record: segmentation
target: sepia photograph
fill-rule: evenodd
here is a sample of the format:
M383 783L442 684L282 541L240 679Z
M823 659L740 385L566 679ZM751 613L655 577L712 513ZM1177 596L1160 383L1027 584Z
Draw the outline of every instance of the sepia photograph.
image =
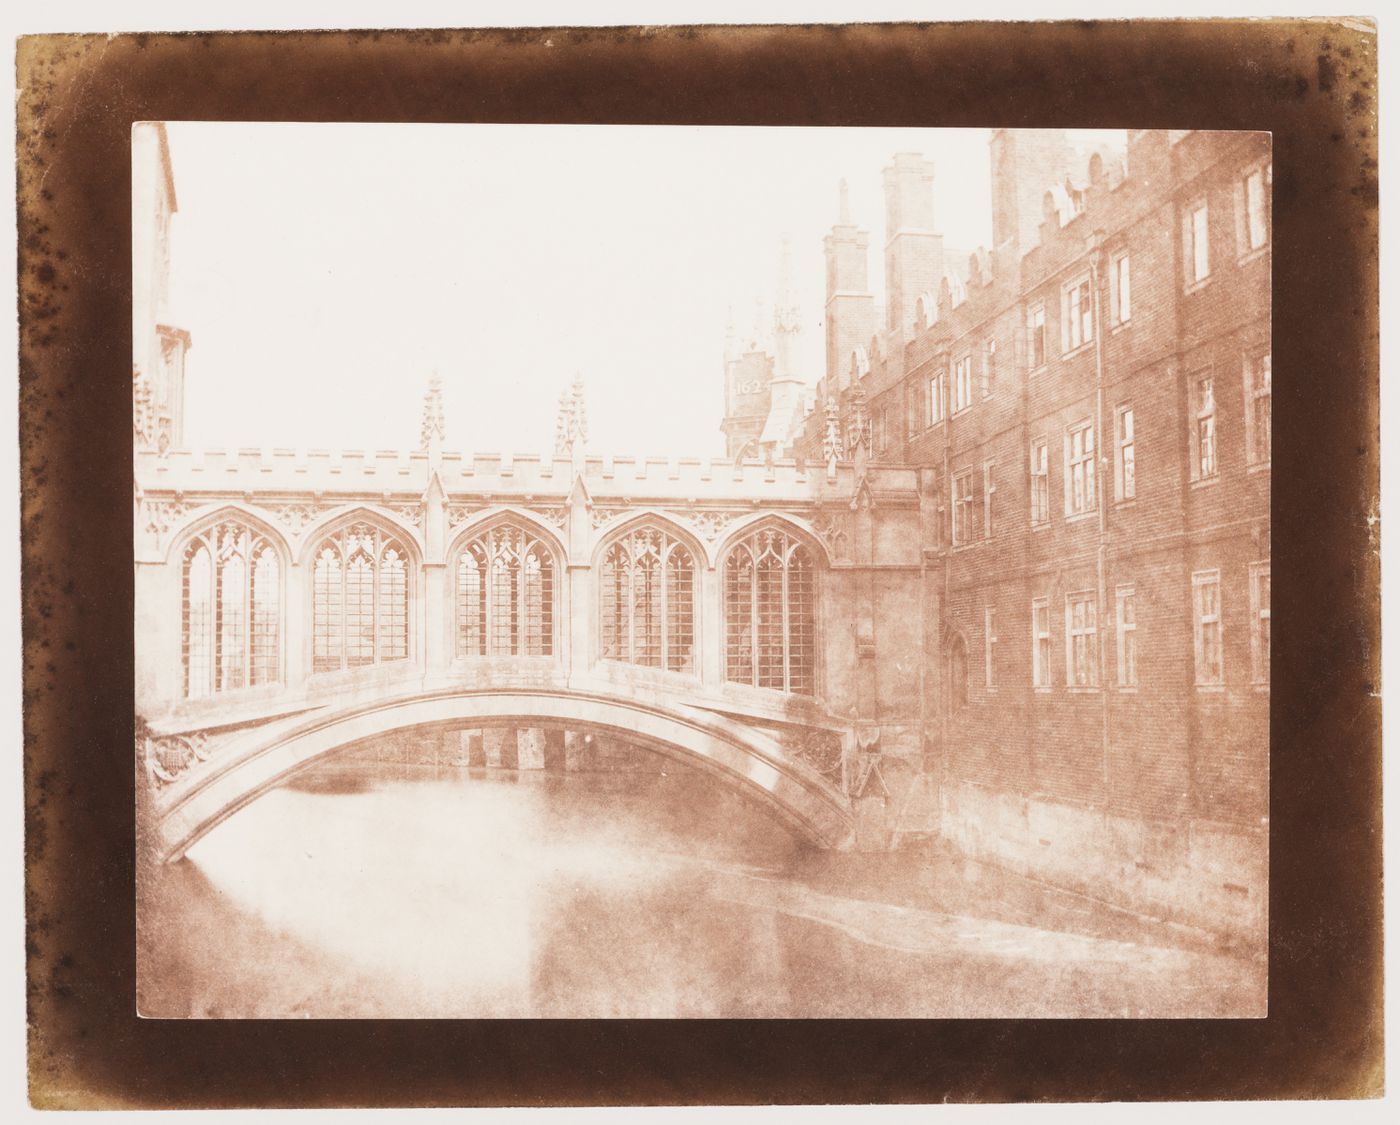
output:
M148 1019L1261 1018L1268 1016L1273 140L1258 131L148 121L130 128L137 1012Z

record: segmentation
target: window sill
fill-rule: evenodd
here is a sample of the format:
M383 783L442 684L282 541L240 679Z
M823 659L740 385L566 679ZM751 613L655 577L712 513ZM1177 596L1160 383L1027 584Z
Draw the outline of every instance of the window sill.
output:
M1046 520L1041 522L1034 522L1030 524L1030 527L1033 532L1041 532L1047 530L1051 527L1051 521Z
M1257 694L1268 694L1271 686L1269 681L1256 681L1251 684L1251 690Z
M1237 259L1237 264L1240 268L1246 266L1266 256L1270 250L1270 243L1266 240L1260 247L1247 251Z
M1198 683L1193 686L1197 692L1212 694L1223 694L1226 686L1222 683L1208 683L1206 684Z
M1065 516L1065 524L1081 523L1094 518L1097 514L1097 509L1090 509L1086 511L1069 514Z
M1114 506L1115 510L1129 510L1136 507L1136 498L1134 496L1128 498L1115 501Z
M1208 275L1203 278L1189 282L1184 286L1183 293L1186 295L1191 295L1199 292L1208 286L1212 279L1212 275Z
M1218 484L1221 478L1219 472L1210 476L1199 478L1191 481L1190 486L1193 490L1198 489L1207 488Z
M1034 376L1039 375L1047 371L1048 367L1048 363L1042 362L1039 366L1028 369L1027 374L1029 376Z
M1110 336L1117 335L1123 331L1131 327L1132 324L1131 319L1118 322L1110 328Z
M1090 350L1093 346L1094 340L1091 338L1068 350L1063 351L1060 358L1063 360L1068 360L1076 357Z
M1267 473L1271 472L1271 461L1262 461L1247 466L1247 472L1251 474Z
M1100 689L1097 685L1067 685L1066 690L1071 693L1079 695L1088 694L1095 694L1099 693Z
M967 542L956 542L952 545L951 549L954 554L962 553L976 548L981 545L981 541L974 540Z
M1138 694L1138 686L1135 684L1131 685L1118 685L1116 689L1118 694L1127 695L1134 695Z
M1047 695L1052 693L1053 688L1046 686L1036 686L1032 688L1034 693Z

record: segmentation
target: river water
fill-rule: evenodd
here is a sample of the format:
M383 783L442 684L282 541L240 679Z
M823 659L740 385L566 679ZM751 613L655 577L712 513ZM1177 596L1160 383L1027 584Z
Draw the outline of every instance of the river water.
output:
M927 844L893 854L829 853L810 850L765 812L702 773L650 756L629 770L576 773L330 762L250 804L197 844L181 862L142 875L139 994L143 1015L171 1017L777 1017L1214 1016L1263 1010L1263 965L1086 917L1071 904L979 873Z

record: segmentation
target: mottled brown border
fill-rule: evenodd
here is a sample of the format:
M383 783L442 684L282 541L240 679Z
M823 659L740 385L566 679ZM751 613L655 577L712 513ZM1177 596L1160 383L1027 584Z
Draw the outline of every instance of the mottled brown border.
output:
M1337 1097L1375 1096L1381 1089L1378 553L1372 525L1378 491L1376 40L1361 24L1243 21L711 29L144 35L26 38L18 46L18 149L26 825L31 1098L43 1107L439 1105ZM1256 1021L1037 1021L527 1022L140 1022L134 1014L130 357L129 125L136 119L197 119L1165 127L1272 130L1275 140L1275 270L1274 631L1270 1018Z

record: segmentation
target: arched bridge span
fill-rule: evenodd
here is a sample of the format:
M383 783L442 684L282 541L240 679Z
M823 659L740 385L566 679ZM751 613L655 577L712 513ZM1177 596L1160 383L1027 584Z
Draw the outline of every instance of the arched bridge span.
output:
M811 767L787 753L768 733L722 716L678 704L657 704L632 697L571 690L494 689L473 691L453 690L396 697L332 711L324 708L225 737L214 754L159 793L153 808L160 859L178 860L194 843L242 807L315 762L344 748L393 732L517 724L522 727L560 727L609 735L693 763L758 800L813 843L833 849L849 844L854 822L847 797Z

